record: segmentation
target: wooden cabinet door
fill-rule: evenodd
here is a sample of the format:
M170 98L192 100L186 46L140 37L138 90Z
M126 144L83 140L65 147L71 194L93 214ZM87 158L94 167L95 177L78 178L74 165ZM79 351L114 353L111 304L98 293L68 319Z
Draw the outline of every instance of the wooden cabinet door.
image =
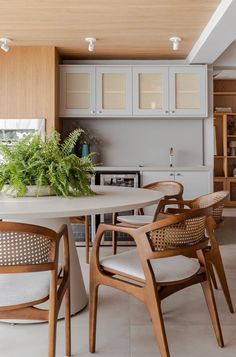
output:
M206 66L192 66L184 67L178 66L180 67L171 67L169 68L170 108L170 113L172 116L207 117L207 77Z
M95 116L95 68L92 66L78 66L72 65L70 66L60 66L60 117L87 116Z
M96 89L97 107L96 116L128 116L132 115L132 71L131 67L126 67L98 66L96 69Z
M133 115L142 116L164 116L169 115L168 92L168 67L148 66L144 66L142 67L133 67Z
M183 195L184 199L193 199L198 197L199 196L209 193L211 189L211 177L210 172L206 171L176 171L175 174L175 181L180 182L184 187L184 193Z

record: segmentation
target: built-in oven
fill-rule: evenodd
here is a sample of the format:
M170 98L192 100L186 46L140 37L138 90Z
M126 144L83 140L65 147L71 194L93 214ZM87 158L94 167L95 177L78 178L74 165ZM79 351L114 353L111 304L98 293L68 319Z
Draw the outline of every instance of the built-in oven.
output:
M140 187L140 173L137 171L100 171L96 173L93 182L97 185L117 186L126 187L132 187L136 188ZM91 225L92 237L94 237L98 226L100 222L112 223L112 213L107 214L92 216ZM122 233L118 233L117 240L118 245L133 245L133 239L126 234ZM106 232L103 239L103 245L111 245L112 237L111 232ZM124 215L134 214L134 211L125 211L118 214L126 214Z

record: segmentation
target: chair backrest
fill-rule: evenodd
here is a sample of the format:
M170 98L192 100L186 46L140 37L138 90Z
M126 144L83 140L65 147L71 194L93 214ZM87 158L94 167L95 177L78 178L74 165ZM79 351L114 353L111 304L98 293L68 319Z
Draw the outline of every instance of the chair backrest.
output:
M8 222L0 222L0 273L7 272L7 268L15 268L15 272L26 271L51 270L55 268L55 263L57 263L59 241L58 234L52 230L42 227L33 225Z
M229 192L227 191L218 191L212 193L201 196L197 198L191 202L191 208L205 208L207 207L212 208L212 214L214 219L216 223L220 223L222 220L222 215L225 202L227 201L229 196Z
M182 254L181 249L186 249L194 250L197 245L203 241L205 245L207 241L205 233L207 217L211 215L211 209L207 208L201 209L192 209L181 214L171 215L167 218L144 226L136 230L137 235L140 237L136 239L137 246L140 252L140 255L146 256L146 259L150 259L154 258L153 253L158 254L171 255ZM144 234L146 235L147 239L144 239Z
M178 248L191 246L201 241L205 236L206 216L200 216L198 217L194 217L187 219L182 219L178 222L162 228L155 230L151 231L148 235L151 243L152 249L156 251L162 251L168 249Z
M183 191L184 189L182 184L178 182L174 181L159 181L147 185L142 188L157 190L163 193L164 195L164 199L169 199L174 198L180 200L183 198Z

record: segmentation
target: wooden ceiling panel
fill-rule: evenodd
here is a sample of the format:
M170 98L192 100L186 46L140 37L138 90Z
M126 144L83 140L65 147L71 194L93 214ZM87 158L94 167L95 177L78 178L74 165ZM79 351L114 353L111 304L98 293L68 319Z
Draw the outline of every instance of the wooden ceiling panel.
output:
M65 57L74 57L86 59L106 59L110 58L119 59L180 59L186 57L219 4L220 0L97 0L14 0L8 1L0 0L0 37L8 37L13 39L13 45L18 46L47 45L56 46ZM172 51L169 40L170 36L181 36L182 42L179 51ZM89 53L84 38L90 36L97 37L94 53Z

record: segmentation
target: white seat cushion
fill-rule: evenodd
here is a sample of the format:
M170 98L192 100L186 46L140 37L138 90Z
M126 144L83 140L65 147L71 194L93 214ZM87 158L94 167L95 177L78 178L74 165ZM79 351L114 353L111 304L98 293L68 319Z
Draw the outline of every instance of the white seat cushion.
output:
M197 273L200 268L200 263L195 259L193 259L180 255L176 256L151 260L151 264L154 272L155 277L157 282L161 283L172 282L189 278L190 277ZM138 254L137 249L133 249L126 252L106 257L100 260L100 264L105 268L111 271L120 272L125 274L129 276L133 276L139 278L137 279L145 280L145 278L141 263Z
M153 216L145 215L129 215L125 216L118 216L117 219L119 222L127 224L141 226L152 223L153 221ZM167 215L160 213L157 218L157 220L159 220L167 218Z
M6 274L0 274L0 306L8 306L27 303L32 301L36 301L44 298L49 295L50 281L51 274L48 270L44 272L32 272L28 273Z

